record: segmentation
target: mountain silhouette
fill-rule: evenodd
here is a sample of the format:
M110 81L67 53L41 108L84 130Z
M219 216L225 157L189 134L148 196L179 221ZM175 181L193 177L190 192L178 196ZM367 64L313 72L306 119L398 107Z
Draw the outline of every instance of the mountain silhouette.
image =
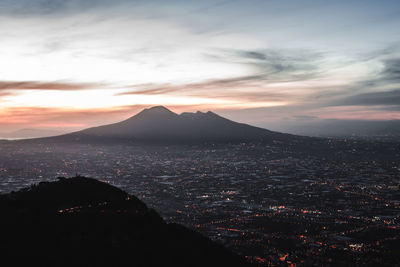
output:
M249 266L246 260L198 233L176 224L167 224L154 210L150 209L138 199L113 186L93 179L82 177L76 177L68 179L62 178L55 182L45 182L5 195L0 195L0 208L1 216L0 225L2 260L3 266Z
M225 142L260 141L267 141L271 142L275 140L283 141L294 137L294 136L271 131L241 123L238 123L222 117L212 112L199 112L193 113L185 112L179 115L162 106L156 106L142 111L126 120L116 123L87 129L69 134L44 139L60 142L99 142L103 143L112 142L127 142L140 143L144 142L155 143L181 143L204 142Z

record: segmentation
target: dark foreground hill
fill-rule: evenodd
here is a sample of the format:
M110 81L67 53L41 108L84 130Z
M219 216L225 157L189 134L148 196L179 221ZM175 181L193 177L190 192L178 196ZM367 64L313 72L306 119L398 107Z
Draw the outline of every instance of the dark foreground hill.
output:
M134 116L127 119L121 122L87 129L81 131L55 137L34 140L28 142L38 142L36 141L63 143L114 143L118 142L127 143L176 143L180 144L189 143L220 142L244 142L248 141L267 142L291 140L298 137L292 135L275 132L241 123L235 122L222 117L210 111L205 113L202 112L177 114L162 106L156 106L142 111Z
M153 210L147 208L145 204L136 198L114 187L96 180L82 177L77 177L68 179L61 178L56 182L46 182L15 192L5 195L0 195L0 210L1 214L0 227L0 246L3 266L248 266L246 260L196 232L176 224L168 224Z

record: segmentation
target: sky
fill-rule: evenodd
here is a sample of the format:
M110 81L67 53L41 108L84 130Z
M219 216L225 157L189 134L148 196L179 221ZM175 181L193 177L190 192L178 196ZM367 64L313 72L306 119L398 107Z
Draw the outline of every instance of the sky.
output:
M377 121L400 119L400 1L342 0L329 1L303 0L229 0L180 1L176 0L84 0L0 0L0 133L27 128L43 128L69 131L123 120L150 106L163 105L178 113L185 111L212 111L234 120L273 129L282 129L289 124L329 119Z

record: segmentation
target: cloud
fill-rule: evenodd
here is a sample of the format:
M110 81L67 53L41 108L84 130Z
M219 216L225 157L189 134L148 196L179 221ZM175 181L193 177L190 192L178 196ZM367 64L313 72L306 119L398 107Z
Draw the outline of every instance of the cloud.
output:
M14 93L10 92L2 91L4 92L0 91L0 103L5 101L4 98L8 96L14 95Z
M203 6L192 11L191 13L199 13L199 12L203 13L211 10L215 10L217 8L223 7L228 4L239 1L237 0L226 0L224 1L219 1L215 3L210 4L205 6Z
M287 49L265 49L267 50L253 51L248 51L244 50L240 51L234 51L239 58L240 62L253 67L258 75L259 79L271 81L290 81L307 80L316 77L322 73L322 70L318 64L324 57L323 53L315 52L307 50Z
M387 60L384 62L384 66L385 66L381 74L382 75L381 79L383 79L389 82L400 82L400 58L395 58L397 59L391 59Z
M30 107L13 107L0 109L0 129L8 129L13 130L30 127L66 128L75 130L97 125L101 125L109 123L113 123L127 118L147 106L136 105L138 106L126 106L111 108L76 109L56 108Z
M47 15L57 13L83 12L90 9L101 7L107 7L114 6L120 4L129 4L141 2L138 0L116 0L112 1L102 0L87 0L83 1L79 0L29 0L7 1L2 0L2 7L1 5L0 13L6 14L29 15Z
M201 82L181 84L177 85L167 83L163 84L145 84L132 86L127 88L132 89L115 95L181 95L197 97L209 97L221 99L236 100L240 100L244 102L279 101L296 101L301 97L302 91L302 85L298 85L295 89L288 84L300 81L309 81L318 77L324 72L318 65L319 61L323 60L324 54L305 50L275 49L266 49L258 51L252 50L215 49L206 56L215 61L245 66L249 71L250 75L239 76L231 78L217 79L212 79Z
M321 76L324 72L323 66L327 56L323 53L304 49L279 49L272 48L268 49L253 50L227 49L215 49L210 51L206 56L211 60L237 65L241 65L245 66L251 70L252 74L248 75L248 79L256 80L260 80L272 82L287 82L312 79Z
M383 110L391 112L395 111L400 112L400 105L394 105L390 106L381 106L381 110Z
M102 87L105 85L98 83L79 83L57 82L50 82L28 81L0 81L0 90L63 90L61 91L68 90L83 90Z
M400 106L400 89L396 90L381 92L376 92L359 94L338 100L334 101L330 106Z
M160 85L154 84L145 84L141 85L135 85L127 88L139 88L136 90L123 92L121 93L115 94L116 96L131 95L163 95L181 91L182 90L184 90L185 86L174 86L170 84L164 84L166 85L158 84Z
M383 67L380 71L376 73L374 78L365 80L361 82L357 85L359 89L363 90L380 86L396 84L400 83L400 58L393 58L389 59L386 59L378 61ZM397 55L393 51L392 57Z
M210 80L198 83L191 83L179 85L167 84L147 84L129 87L132 88L139 88L116 94L116 96L127 95L174 95L194 97L219 99L226 100L235 100L243 102L244 104L248 102L273 101L286 101L289 97L287 93L279 92L273 88L265 88L266 83L260 81L257 77L250 76L228 79ZM297 94L293 94L289 96L295 98Z
M15 94L14 93L3 91L4 92L0 91L0 98L3 97L11 95Z
M322 87L310 97L319 101L317 106L321 107L344 106L380 106L381 109L390 110L396 110L400 103L400 74L400 58L398 58L399 50L397 46L393 46L381 51L377 51L368 55L361 56L358 63L355 58L351 64L363 64L368 71L357 79L352 81L351 80L346 84L339 84L338 86L326 87Z
M253 51L245 51L241 53L243 57L244 56L246 58L254 59L259 60L266 60L267 58L264 54L259 52Z
M299 121L306 120L314 120L319 118L316 116L301 115L297 115L292 117L296 119L297 120L301 120Z

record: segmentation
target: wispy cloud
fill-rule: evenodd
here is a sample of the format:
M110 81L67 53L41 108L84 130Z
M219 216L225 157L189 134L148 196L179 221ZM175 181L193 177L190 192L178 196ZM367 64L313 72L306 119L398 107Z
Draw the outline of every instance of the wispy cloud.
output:
M105 86L104 84L96 83L81 83L59 82L51 82L29 81L0 81L0 90L63 90L61 91L70 90L81 90L92 89L94 88L98 89Z
M287 81L285 82L313 79L322 73L321 62L324 57L323 53L306 50L290 49L267 49L263 51L235 51L239 57L239 62L252 66L257 74L258 72L258 79L270 81Z
M194 97L212 98L224 100L240 100L244 105L249 102L272 101L287 101L296 97L295 93L291 95L283 92L278 92L273 88L268 88L256 77L245 76L247 77L234 78L232 79L211 80L199 83L190 83L181 85L165 84L158 85L156 84L147 84L130 87L138 89L130 90L116 94L116 96L131 95L170 95Z
M396 90L388 91L384 92L380 92L366 93L356 95L342 99L331 104L333 105L342 106L380 106L400 106L400 89Z
M138 85L128 86L129 91L127 91L115 94L116 96L131 95L164 95L173 93L178 92L182 90L184 90L185 86L174 86L170 84L141 84L143 85ZM133 90L129 90L130 89L135 89Z
M302 85L298 84L294 90L292 88L292 83L301 82L306 82L315 79L323 73L323 69L318 66L317 62L323 59L323 55L319 53L307 51L287 50L267 49L263 51L239 50L216 50L214 55L207 55L216 60L233 64L242 65L251 70L251 75L239 76L232 78L207 80L202 82L179 84L144 84L127 87L127 91L115 94L119 96L126 95L182 95L196 97L209 97L221 99L240 100L245 104L246 102L275 101L279 101L284 102L298 100L303 93L301 90Z
M121 4L137 4L141 2L140 0L116 0L112 1L102 0L87 0L83 1L77 0L25 0L11 1L3 0L0 12L1 13L17 15L48 15L60 13L70 13L83 12L92 9L103 7L103 8L110 7Z
M393 82L400 83L400 58L397 58L393 59L386 60L383 65L385 66L382 72L382 79L383 79L389 82Z
M391 58L389 59L381 59L377 62L383 67L378 71L377 71L372 75L364 80L351 84L347 87L343 87L330 94L330 98L326 98L323 105L328 106L375 106L385 110L396 110L400 105L400 79L400 58ZM396 55L398 50L394 51L390 51Z
M3 91L4 92L0 91L0 103L3 102L5 97L9 96L14 95L14 93Z

